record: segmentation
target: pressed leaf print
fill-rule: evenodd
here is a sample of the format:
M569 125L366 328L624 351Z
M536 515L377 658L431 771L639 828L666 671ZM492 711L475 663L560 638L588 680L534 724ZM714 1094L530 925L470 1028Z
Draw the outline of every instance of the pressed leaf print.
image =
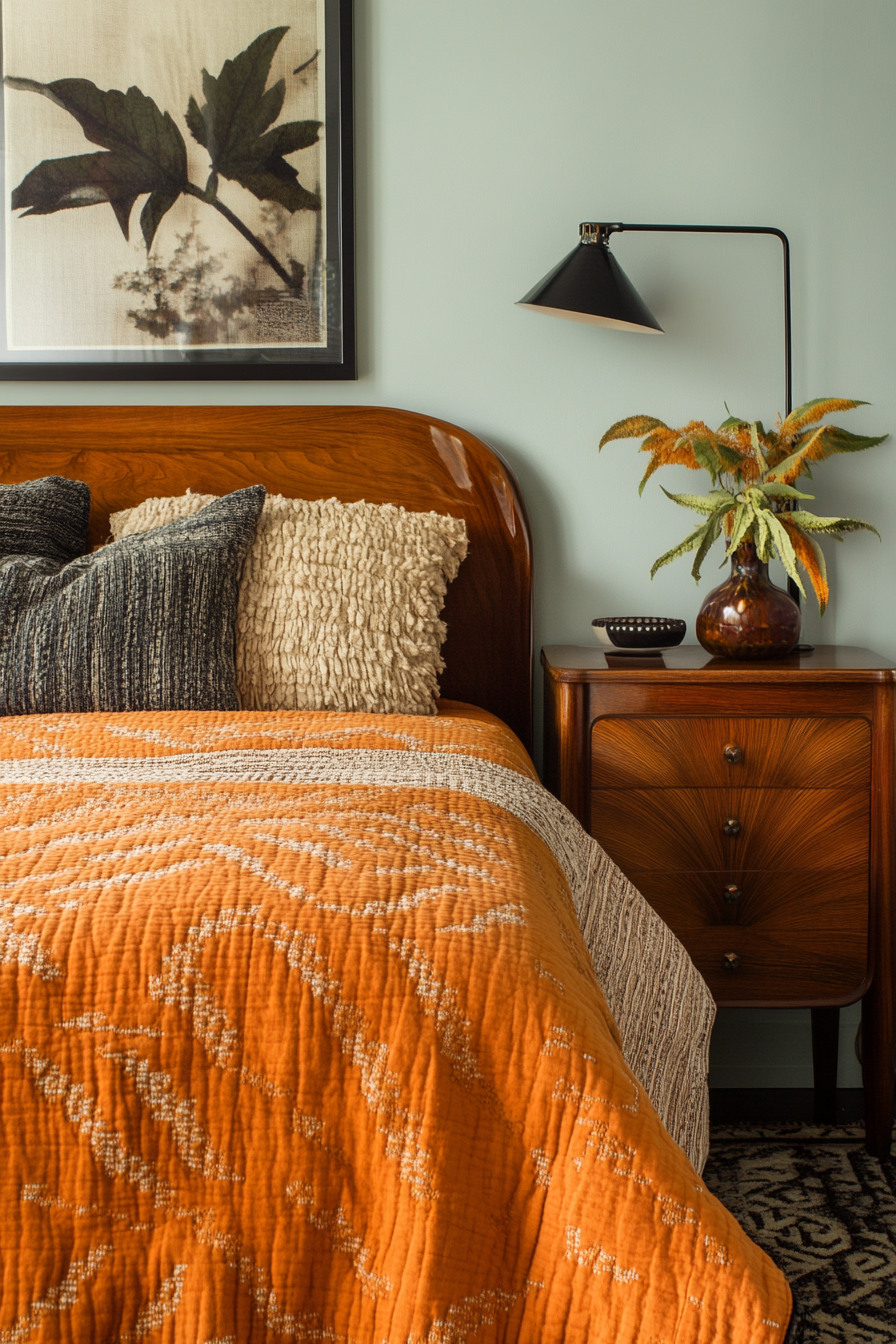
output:
M7 76L7 87L42 94L77 119L87 139L109 151L41 162L12 193L12 208L30 214L49 214L61 210L109 202L126 239L129 235L129 219L138 196L151 192L145 208L156 220L156 226L165 212L188 187L186 150L183 137L168 113L163 114L153 101L133 86L125 94L117 90L101 91L87 79L62 79L49 84ZM156 227L148 234L144 227L147 248L151 247Z
M216 79L203 70L203 90L206 100L201 110L192 96L187 109L187 124L198 143L209 150L212 173L239 182L262 201L275 201L291 211L320 209L320 198L298 183L298 170L285 158L316 143L321 123L314 121L290 122L268 129L281 113L285 94L285 80L264 91L274 54L287 29L279 28L263 34L235 59L227 61Z
M136 23L143 31L103 52L100 64L110 77L105 85L96 78L94 52L76 42L70 57L57 42L52 64L67 64L60 78L38 78L50 62L40 50L24 0L3 0L8 138L16 139L16 165L24 159L24 126L33 145L31 166L8 182L10 246L29 259L42 246L47 286L52 274L64 318L68 305L63 279L81 296L87 287L83 271L70 267L63 278L56 258L77 242L89 259L105 244L101 299L132 332L131 345L322 343L327 304L322 239L323 95L318 46L320 0L219 0L202 33L201 12L179 0L162 0L146 14L119 14L111 0L91 0L109 32L129 38ZM189 249L202 256L205 270L221 271L223 286L196 284L190 297L177 298ZM104 224L92 236L71 225L93 207L110 207L122 242L115 248ZM38 95L58 110L38 118L17 114L14 102ZM86 151L68 155L54 151L72 146L72 132L61 111L80 126ZM122 298L155 278L159 286L138 307ZM16 38L32 31L32 41L18 58ZM277 13L294 21L249 26ZM170 63L153 60L151 35ZM27 312L20 313L22 331L36 325ZM49 14L48 0L28 0ZM93 294L84 311L102 307ZM32 68L14 68L13 60L30 61ZM75 6L61 10L75 24ZM58 217L38 230L39 218ZM272 230L270 210L282 217ZM142 266L133 249L142 246ZM34 242L20 237L30 228Z

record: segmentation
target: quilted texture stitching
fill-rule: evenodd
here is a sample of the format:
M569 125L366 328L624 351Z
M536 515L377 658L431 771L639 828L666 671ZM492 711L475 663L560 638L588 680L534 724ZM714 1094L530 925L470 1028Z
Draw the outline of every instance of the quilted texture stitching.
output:
M133 1339L161 1326L176 1339L262 1341L274 1334L300 1339L462 1344L591 1340L628 1344L782 1344L791 1300L782 1276L710 1195L661 1125L619 1050L619 1034L593 976L564 875L575 848L564 841L556 853L506 806L481 796L492 753L510 760L510 733L471 711L463 720L320 715L89 716L4 723L0 743L11 765L45 766L56 781L0 783L0 829L9 883L0 895L2 990L0 1220L12 1270L0 1303L0 1331L16 1339ZM650 984L663 972L610 910L607 928ZM148 763L183 773L185 751L208 768L190 783L141 781ZM276 782L281 753L309 756L314 782ZM403 784L393 774L416 738L422 774ZM78 774L101 769L111 778L88 785ZM514 770L527 791L528 766L520 752ZM442 787L422 782L435 768L448 772ZM479 796L464 790L479 775Z

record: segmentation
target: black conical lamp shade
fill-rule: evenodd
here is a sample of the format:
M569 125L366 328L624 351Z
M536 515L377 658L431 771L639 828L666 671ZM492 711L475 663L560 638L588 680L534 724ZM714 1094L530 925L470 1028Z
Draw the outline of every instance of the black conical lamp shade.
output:
M607 241L583 241L520 301L518 305L576 321L592 323L619 330L659 333L663 330L629 281L611 253Z

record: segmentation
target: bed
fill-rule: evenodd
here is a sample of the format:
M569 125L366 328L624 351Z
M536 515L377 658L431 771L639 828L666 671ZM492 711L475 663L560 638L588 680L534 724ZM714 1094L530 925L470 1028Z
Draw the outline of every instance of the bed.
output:
M435 716L280 710L16 715L0 719L0 1342L159 1340L185 1344L247 1344L274 1339L400 1344L793 1341L797 1318L785 1279L703 1186L706 1054L712 1004L681 948L610 861L538 782L531 761L531 554L526 511L511 472L486 445L458 427L408 412L369 408L88 408L7 408L0 429L0 483L62 475L92 487L91 544L107 540L110 515L154 495L223 494L255 484L294 498L390 503L465 519L470 551L448 593L441 699Z

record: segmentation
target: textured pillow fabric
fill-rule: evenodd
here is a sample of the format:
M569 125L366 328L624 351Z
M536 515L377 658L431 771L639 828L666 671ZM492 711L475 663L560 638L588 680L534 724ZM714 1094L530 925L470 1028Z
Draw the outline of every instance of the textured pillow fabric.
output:
M50 558L19 555L0 558L0 714L178 709L221 710L240 708L236 679L234 636L240 569L254 534L266 492L257 485L217 500L199 515L117 543L63 565Z
M19 484L0 485L0 555L31 555L47 557L65 563L82 554L86 546L90 506L90 489L85 483L60 477L48 477Z
M268 496L243 572L237 626L237 675L244 709L328 709L425 715L434 713L445 628L439 617L449 580L454 579L468 547L464 520L434 513L415 513L396 506L322 500L310 501ZM214 496L188 495L167 499L152 499L111 517L113 537L131 536L201 509Z

